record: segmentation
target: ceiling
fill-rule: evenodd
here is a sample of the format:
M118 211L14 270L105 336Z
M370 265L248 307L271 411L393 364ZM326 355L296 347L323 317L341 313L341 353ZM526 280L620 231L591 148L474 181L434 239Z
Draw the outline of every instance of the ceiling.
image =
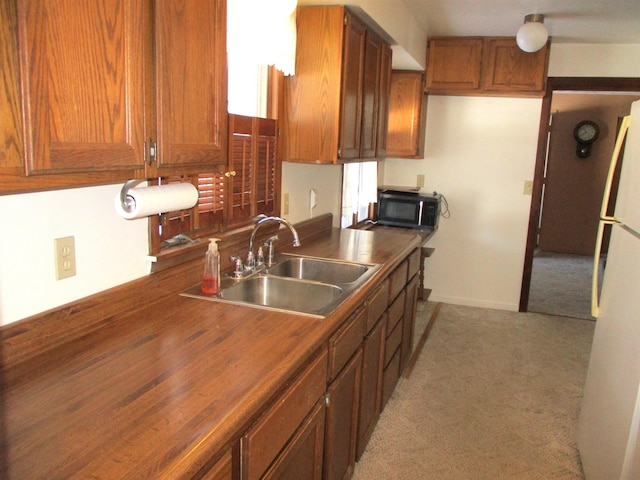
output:
M538 13L545 15L545 23L553 42L564 43L601 43L640 44L640 0L386 0L390 1L403 1L407 8L414 14L416 19L425 29L429 37L438 36L514 36L527 14Z

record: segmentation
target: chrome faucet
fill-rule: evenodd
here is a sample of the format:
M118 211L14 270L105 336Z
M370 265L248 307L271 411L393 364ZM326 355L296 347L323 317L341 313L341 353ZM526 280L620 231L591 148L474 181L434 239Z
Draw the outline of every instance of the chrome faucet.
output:
M293 236L293 246L298 248L301 244L298 233L294 227L286 220L280 217L272 216L267 216L262 214L257 217L257 220L250 237L248 257L247 262L247 266L251 268L255 267L255 261L254 244L256 233L260 226L268 222L276 222L284 225L289 228ZM273 254L271 248L270 257Z

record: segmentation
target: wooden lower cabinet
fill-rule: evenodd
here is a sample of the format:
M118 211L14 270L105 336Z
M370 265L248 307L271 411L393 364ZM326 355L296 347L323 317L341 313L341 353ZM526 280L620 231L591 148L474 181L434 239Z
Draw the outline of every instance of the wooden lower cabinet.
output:
M277 480L297 480L301 479L316 480L322 480L323 448L325 421L325 399L321 398L303 424L282 453L262 478Z
M357 428L362 362L362 351L360 347L356 353L338 376L331 384L328 389L329 404L327 408L325 432L324 467L323 479L328 480L338 480L347 479L352 476L355 465L355 458L357 435Z
M248 431L241 437L241 478L247 480L261 479L272 465L292 463L288 456L293 455L297 457L295 461L299 465L308 462L313 465L317 463L316 451L303 460L299 449L292 446L305 424L306 419L320 400L324 401L327 375L327 351L325 348L300 374L295 377L288 387L272 404ZM309 465L308 468L316 468Z
M365 339L363 346L363 356L360 403L358 419L358 433L356 447L356 460L360 459L375 428L380 414L381 406L382 381L386 317L384 314Z
M199 480L233 480L232 451L228 450L213 466L206 471L194 477Z
M416 315L416 311L419 289L419 275L416 274L408 283L405 290L406 291L404 311L401 349L401 357L400 372L404 371L413 353L413 343Z

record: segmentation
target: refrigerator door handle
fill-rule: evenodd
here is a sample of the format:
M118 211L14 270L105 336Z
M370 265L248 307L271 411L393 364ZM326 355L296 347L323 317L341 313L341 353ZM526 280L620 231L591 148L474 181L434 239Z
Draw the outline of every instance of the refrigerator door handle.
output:
M627 133L630 120L630 115L623 117L615 144L609 168L604 190L599 222L594 255L591 300L591 315L597 318L599 311L598 293L599 275L599 265L602 245L602 241L605 225L617 225L621 222L614 217L607 216L607 210L610 198L613 179L620 154Z
M630 121L630 114L622 118L620 129L617 136L610 164L606 181L600 215L601 220L617 222L616 218L607 216L607 209L609 204L613 180L619 157L628 129Z

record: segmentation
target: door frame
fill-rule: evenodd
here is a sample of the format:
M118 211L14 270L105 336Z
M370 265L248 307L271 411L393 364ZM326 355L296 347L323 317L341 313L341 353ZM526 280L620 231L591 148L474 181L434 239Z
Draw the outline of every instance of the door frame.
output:
M526 312L528 306L533 262L540 212L544 175L544 167L547 145L548 124L551 111L551 102L553 93L564 91L597 92L621 92L640 93L640 78L620 77L548 77L546 91L542 102L532 194L523 272L519 308L519 312Z

